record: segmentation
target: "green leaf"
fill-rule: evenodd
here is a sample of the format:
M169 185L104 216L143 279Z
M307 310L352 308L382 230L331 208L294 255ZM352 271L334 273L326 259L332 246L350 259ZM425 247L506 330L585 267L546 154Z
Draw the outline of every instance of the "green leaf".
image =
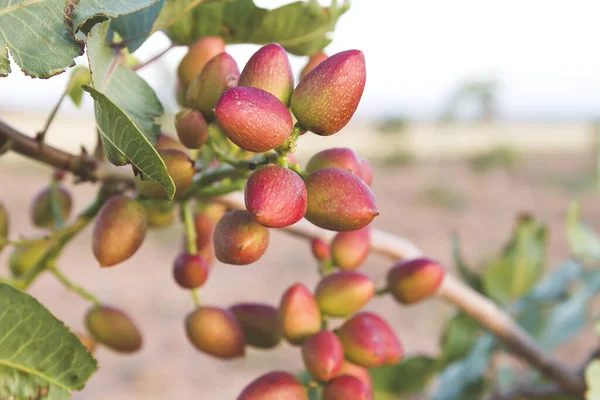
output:
M499 302L506 304L527 294L542 275L544 270L547 235L546 227L531 217L525 216L520 219L509 241L498 258L491 262L483 276L483 282L485 293Z
M481 277L475 273L467 266L462 257L460 247L460 240L458 234L452 234L451 238L451 242L452 254L454 262L461 278L474 289L481 292L482 288L482 284Z
M83 85L88 85L90 81L90 72L88 68L82 66L78 66L72 70L69 82L68 83L66 91L69 96L75 105L79 107L81 104L83 93Z
M490 334L483 334L476 342L471 351L466 358L454 362L449 365L440 373L437 388L429 399L434 400L461 400L469 398L478 398L485 386L484 378L489 365L495 342L494 337Z
M481 327L476 320L461 312L456 314L453 318L449 320L442 335L441 342L441 347L442 353L439 360L438 368L444 368L449 364L468 355L472 348L476 340Z
M28 385L45 385L54 387L56 392L82 389L85 383L97 369L97 363L77 337L34 298L6 284L0 284L0 367L2 367L0 388L8 390L16 383L22 380ZM16 376L17 372L11 370L16 370L27 375L27 378Z
M350 7L347 2L336 8L323 8L315 1L303 2L299 1L271 10L257 7L252 0L234 0L227 2L205 2L190 0L169 0L154 23L153 31L166 30L166 34L175 42L181 44L190 44L205 36L222 36L228 44L245 43L266 44L276 42L283 46L288 52L298 55L311 55L322 49L330 43L329 33L332 32L338 19Z
M28 76L47 78L62 72L67 68L75 64L74 58L84 53L84 43L74 35L82 28L90 29L97 22L133 12L156 2L158 0L92 0L68 1L44 0L30 1L23 0L19 1L4 1L0 3L0 76L6 76L10 71L7 48L15 61Z
M385 394L390 398L394 398L398 395L421 392L427 384L436 371L437 360L424 356L415 356L404 359L401 363L396 365L373 368L369 370L372 381L373 388L377 398L385 398Z
M571 252L578 258L585 262L597 261L600 260L600 239L586 224L581 221L581 208L579 202L573 201L569 206L567 214L567 227L566 225L567 238Z
M150 179L160 184L172 199L175 192L175 187L171 178L168 174L165 165L153 145L160 134L160 128L153 119L162 114L163 109L155 93L149 85L133 71L119 65L111 49L106 46L104 39L109 26L107 22L95 26L88 36L88 54L92 77L93 88L88 86L84 88L95 99L95 108L96 120L105 152L109 161L116 165L133 164L145 179Z
M543 302L552 301L556 301L568 295L570 286L576 282L580 278L583 271L582 265L574 260L570 259L565 261L552 272L545 277L538 283L524 300L529 301Z
M134 52L143 44L150 32L153 24L158 14L164 5L166 0L160 0L150 6L130 14L124 15L112 20L108 34L108 38L113 38L114 32L118 33L121 38L130 52Z
M586 367L585 374L585 378L587 386L586 400L600 400L600 360L594 360Z
M0 366L0 399L28 400L34 399L55 400L66 400L70 398L70 392L55 385L50 384L46 381L33 375L21 372L16 369L3 366Z
M600 292L600 271L586 272L583 278L582 285L569 299L561 303L554 308L550 314L548 323L540 339L540 344L546 348L551 349L570 338L581 330L585 324L589 302L596 294Z

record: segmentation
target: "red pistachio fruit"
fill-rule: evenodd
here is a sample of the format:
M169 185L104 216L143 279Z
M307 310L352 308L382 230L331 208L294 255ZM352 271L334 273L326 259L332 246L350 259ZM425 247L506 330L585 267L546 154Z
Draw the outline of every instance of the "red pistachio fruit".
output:
M187 87L202 69L207 62L215 56L225 50L225 43L222 37L218 36L201 38L189 47L189 50L180 62L177 72L179 80L184 87Z
M308 372L317 380L326 382L330 380L338 374L342 366L344 359L344 352L341 343L335 334L329 331L320 331L307 339L302 346L302 355L305 366Z
M205 261L198 255L194 255L187 253L182 253L175 259L173 271L175 281L183 288L190 289L194 289L202 286L207 281L209 269Z
M369 186L371 186L373 179L373 169L371 165L367 159L362 158L360 161L360 166L361 168L360 175L364 182Z
M188 315L185 321L185 327L188 338L194 347L203 352L218 358L225 359L230 359L243 356L245 352L245 345L244 336L240 326L236 318L230 311L216 307L199 307Z
M370 251L371 245L371 230L368 225L358 230L337 233L331 243L331 248L333 263L342 269L347 270L353 270L361 266L366 259Z
M277 308L266 304L252 303L238 303L229 308L239 322L243 331L247 345L264 349L269 349L277 346L281 340L281 331L279 326L278 313Z
M359 310L370 301L375 292L375 284L369 277L361 273L353 271L339 271L326 276L319 282L315 292L315 297L320 309L324 314L342 317L353 313Z
M94 256L102 267L113 266L128 259L140 248L146 235L148 223L145 209L140 203L124 195L118 195L112 197L102 206L94 223L92 234L92 248Z
M244 388L242 392L237 398L237 400L308 400L306 392L301 383L292 375L286 372L280 371L274 371L263 375L256 379Z
M96 342L101 344L115 351L123 353L132 353L138 351L142 346L142 339L140 331L131 319L122 311L113 307L103 306L96 306L88 311L85 318L85 323L89 332Z
M311 292L302 284L298 283L288 288L281 298L279 310L279 321L282 332L286 340L292 344L299 345L308 337L320 331L321 325L321 314L317 303Z
M249 60L240 74L238 86L251 86L265 90L277 97L283 103L288 107L294 85L293 72L286 51L278 44L273 43L261 47Z
M331 167L343 169L348 171L360 177L361 171L360 160L354 150L347 148L331 148L319 152L312 156L308 162L305 170L309 173L313 172L319 169Z
M244 265L252 263L258 260L265 252L268 246L269 240L269 230L263 226L255 222L247 211L243 210L233 210L228 212L220 219L215 228L213 238L215 253L218 260L227 264L240 265Z
M199 149L207 142L209 134L208 126L204 117L200 111L191 109L184 109L176 114L175 121L175 127L179 139L184 146L190 149Z
M187 107L196 109L202 112L207 122L213 121L215 116L213 110L217 101L223 92L237 85L239 76L239 69L234 59L227 53L223 52L218 54L209 61L206 64L201 71L194 79L188 87L186 99Z
M396 335L388 323L380 316L372 312L362 312L361 314L364 318L368 318L375 326L382 338L385 344L386 351L384 365L394 365L400 362L404 356L404 351L402 346Z
M359 313L349 319L337 330L337 334L343 346L346 358L352 362L366 368L371 368L383 365L386 359L386 344L376 324L368 317L361 313Z
M311 250L313 255L316 259L320 261L324 261L329 259L331 254L330 248L327 242L320 238L313 238L311 242Z
M413 304L425 299L435 294L441 285L445 274L445 269L441 264L434 260L427 258L419 258L396 263L390 270L387 277L387 282L388 288L397 301L404 304Z
M305 218L315 225L325 229L337 231L350 231L359 229L367 225L379 214L376 207L374 195L366 184L358 177L344 170L337 168L324 168L311 173L305 180L307 191L307 211Z
M272 94L262 89L241 86L226 90L217 102L214 111L217 122L227 137L235 144L245 150L255 152L264 152L275 148L283 144L291 135L293 127L292 118L286 106Z
M310 56L308 61L307 63L302 70L300 76L300 78L302 78L309 72L322 62L328 58L326 54L322 51L319 52L314 54Z
M246 209L255 221L266 227L279 228L291 225L303 218L306 212L307 196L306 187L301 177L296 173L286 168L275 166L269 166L253 172L247 180L244 193Z
M335 378L324 387L322 396L322 400L372 400L371 390L362 382L357 378L350 375L342 375Z
M363 53L357 50L348 50L334 55L323 61L302 78L292 94L291 103L291 110L302 127L319 135L326 136L332 135L342 129L350 120L357 108L364 90L366 75L365 59Z

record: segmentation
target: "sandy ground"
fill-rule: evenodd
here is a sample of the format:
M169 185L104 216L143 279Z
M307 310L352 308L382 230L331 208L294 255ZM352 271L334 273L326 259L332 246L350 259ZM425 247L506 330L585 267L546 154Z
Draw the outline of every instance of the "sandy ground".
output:
M142 248L132 259L114 268L99 269L90 251L90 228L77 238L60 259L59 266L75 280L95 293L108 304L120 307L132 315L144 334L144 349L133 356L118 355L101 347L96 353L101 368L91 379L83 391L72 396L75 400L233 399L245 384L261 373L276 368L296 372L302 368L298 350L284 344L270 352L248 350L246 358L229 362L217 361L194 350L184 336L183 319L192 308L191 297L172 282L171 264L179 248L182 230L179 224L167 229L150 233ZM589 173L593 165L591 154L576 155L532 157L516 172L499 170L486 174L475 173L463 162L432 162L403 167L378 167L373 188L381 214L372 225L410 238L428 254L439 259L452 268L448 237L454 230L460 234L466 259L476 265L502 246L511 231L516 213L529 211L551 226L549 265L555 265L568 254L564 233L564 217L569 200L574 197L582 198L585 219L600 231L600 206L593 191L573 193L552 182L567 179L576 180ZM200 291L203 304L225 306L238 301L262 301L277 305L281 293L294 282L302 281L313 288L318 278L307 243L273 231L271 247L259 262L249 266L216 265L206 286ZM438 349L438 333L452 308L434 299L411 307L400 307L388 299L375 299L366 308L378 311L391 321L409 354L422 353L435 354ZM30 199L47 180L48 172L31 162L3 164L0 160L0 198L11 212L13 233L34 234L27 216ZM89 305L73 294L67 292L49 276L43 276L33 285L31 293L76 331L83 331L82 317ZM559 350L560 357L572 363L579 363L593 345L591 333L582 333L574 343ZM449 189L461 198L462 207L448 208L424 200L424 192L433 187ZM382 282L388 263L374 256L369 259L364 268L378 283ZM73 186L76 208L81 209L94 193L91 185ZM5 274L7 255L5 251L0 258L0 272Z

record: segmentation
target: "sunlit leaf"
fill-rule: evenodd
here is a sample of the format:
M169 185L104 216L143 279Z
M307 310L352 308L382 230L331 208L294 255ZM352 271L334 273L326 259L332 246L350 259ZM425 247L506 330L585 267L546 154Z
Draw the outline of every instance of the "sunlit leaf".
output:
M485 293L499 302L506 304L525 295L531 290L543 273L544 269L547 238L546 227L531 217L525 216L519 220L510 240L498 257L492 261L483 275L483 282Z
M234 0L223 2L204 2L192 0L170 0L166 4L156 20L153 30L166 30L167 35L175 42L181 44L190 44L205 36L222 36L228 44L245 43L266 44L276 42L293 54L302 55L314 54L329 44L331 40L329 35L333 30L338 19L350 6L346 2L336 8L320 6L316 1L303 2L297 1L272 10L257 7L252 0Z
M579 203L574 201L569 206L567 216L567 227L566 225L567 238L571 251L574 255L583 261L587 262L600 260L600 239L597 234L592 231L586 224L581 221L581 207Z

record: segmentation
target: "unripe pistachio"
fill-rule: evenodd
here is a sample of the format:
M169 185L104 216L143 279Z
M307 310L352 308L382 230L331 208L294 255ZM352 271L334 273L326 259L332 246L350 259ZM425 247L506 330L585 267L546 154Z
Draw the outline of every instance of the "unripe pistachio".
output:
M211 59L194 79L187 90L187 107L196 109L202 112L207 122L213 121L215 116L213 110L217 101L223 92L237 85L239 76L239 70L235 61L229 54L222 52Z
M278 319L278 310L274 307L269 305L256 303L239 303L230 307L230 311L234 314L241 326L245 339L247 345L264 349L269 349L277 346L281 340L281 332Z
M22 276L40 260L50 243L50 239L40 239L18 246L14 247L9 259L9 268L13 277L17 278Z
M55 227L52 209L52 192L51 187L47 187L38 193L33 200L31 207L31 217L33 225L42 228L53 228ZM57 198L61 215L63 220L68 219L72 208L72 199L70 194L67 189L59 185L57 188Z
M230 311L216 307L199 307L188 315L185 322L186 331L188 338L194 347L201 351L218 358L225 359L230 359L243 356L245 352L245 345L243 333L239 324L235 317Z
M366 259L370 251L371 245L371 230L369 226L364 227L354 231L340 232L335 235L332 241L331 248L333 263L344 270L353 270L361 266Z
M381 334L377 328L377 325L369 318L364 316L364 314L359 313L349 319L337 330L337 334L342 344L346 358L352 362L366 368L371 368L383 365L386 359L386 345Z
M292 375L286 372L280 371L274 371L263 375L256 379L244 388L242 392L237 398L237 400L308 400L306 392L301 383Z
M322 400L372 400L373 398L370 389L362 382L357 378L350 375L341 375L330 381L324 388L322 396Z
M206 246L213 241L213 237L214 229L217 221L214 221L210 216L203 212L199 212L194 215L194 223L196 234L196 242L198 248L202 248Z
M217 101L214 111L217 122L224 133L233 143L245 150L256 152L264 152L282 145L292 135L293 123L292 118L286 106L272 94L259 88L240 86L225 91Z
M166 166L167 171L173 180L176 190L175 197L180 198L185 195L192 182L195 171L193 162L184 152L172 149L167 149L158 151ZM138 193L146 198L168 200L167 194L164 190L157 182L148 179L142 180L139 176L136 180L136 186Z
M92 249L95 257L102 267L113 266L130 258L141 246L145 237L147 229L147 217L143 206L136 201L124 195L117 195L109 199L101 208L94 224L92 235Z
M291 225L303 218L306 212L306 204L307 198L306 187L301 177L296 173L286 168L278 166L268 166L252 173L246 183L244 194L246 209L255 221L264 226L274 228L280 228Z
M190 149L199 149L207 142L209 135L208 126L204 117L200 111L192 109L183 109L176 114L175 119L175 126L178 137L182 144Z
M324 168L311 173L305 180L307 191L307 210L305 218L315 225L325 229L337 231L350 231L359 229L367 225L379 214L376 208L374 195L366 184L358 177L344 170L336 168Z
M282 332L285 339L292 344L298 345L304 342L306 338L320 331L321 325L321 314L317 303L311 292L302 284L298 283L288 288L281 298L279 310L279 319Z
M286 51L278 44L273 43L263 46L251 57L242 71L239 78L238 86L250 86L262 89L272 94L280 100L284 105L289 106L290 99L294 85L293 72Z
M362 158L361 160L360 158L360 168L361 166L360 176L365 183L369 186L371 186L373 178L373 169L371 165L367 159Z
M385 358L384 365L394 365L400 362L404 356L404 351L402 346L396 335L389 324L380 316L372 312L362 312L363 318L368 318L378 331L385 344Z
M181 144L181 143L165 133L161 133L158 137L155 147L158 150L167 150L169 149L174 150L178 150L185 153L187 152L187 148Z
M269 230L263 226L255 222L247 211L243 210L232 210L224 215L217 224L214 231L213 238L215 250L215 254L218 260L224 263L236 265L244 265L252 263L258 260L265 252L268 246L269 240Z
M181 60L178 66L177 72L178 78L182 85L182 86L187 87L200 72L207 62L220 53L225 51L225 43L222 37L218 36L206 37L201 38L191 45L187 53Z
M361 171L360 160L354 150L347 148L331 148L319 152L312 156L306 167L306 171L310 173L320 169L332 167L347 170L355 175L360 176Z
M322 51L320 51L310 56L308 61L307 63L302 70L300 76L300 78L302 78L309 72L313 69L323 61L328 58L326 54Z
M306 339L302 347L302 355L305 367L310 374L317 380L326 382L330 380L338 374L342 366L344 359L344 352L341 343L335 334L329 331L321 331Z
M338 375L338 376L345 375L349 375L353 376L357 378L369 389L369 393L372 393L372 384L371 377L369 371L365 368L355 364L345 359Z
M396 300L403 304L413 304L425 299L435 294L441 285L445 274L445 270L443 266L436 261L428 258L418 258L395 264L390 270L387 277L388 288Z
M8 213L3 203L0 201L0 251L4 246L4 242L8 239L9 227L10 226Z
M175 281L183 288L190 289L194 289L202 286L208 278L208 267L204 260L200 256L187 253L182 253L175 259L173 271Z
M311 250L314 257L319 261L325 261L329 259L331 255L330 247L327 242L320 238L313 238L311 242Z
M361 273L353 271L339 271L326 276L319 282L315 292L315 296L320 309L324 314L342 317L353 313L359 310L370 301L375 292L375 284L370 278Z
M365 60L362 52L357 50L349 50L334 55L323 61L302 78L292 93L291 104L291 109L301 126L319 135L326 136L332 135L342 129L350 120L357 108L365 87L366 73Z
M148 227L158 229L164 228L172 225L176 217L176 210L173 203L165 201L144 201L143 205L146 211L148 222Z
M118 352L129 353L138 351L142 346L142 338L140 332L132 320L122 311L113 307L103 306L96 306L87 312L85 320L86 327L96 342L104 345L109 348Z

